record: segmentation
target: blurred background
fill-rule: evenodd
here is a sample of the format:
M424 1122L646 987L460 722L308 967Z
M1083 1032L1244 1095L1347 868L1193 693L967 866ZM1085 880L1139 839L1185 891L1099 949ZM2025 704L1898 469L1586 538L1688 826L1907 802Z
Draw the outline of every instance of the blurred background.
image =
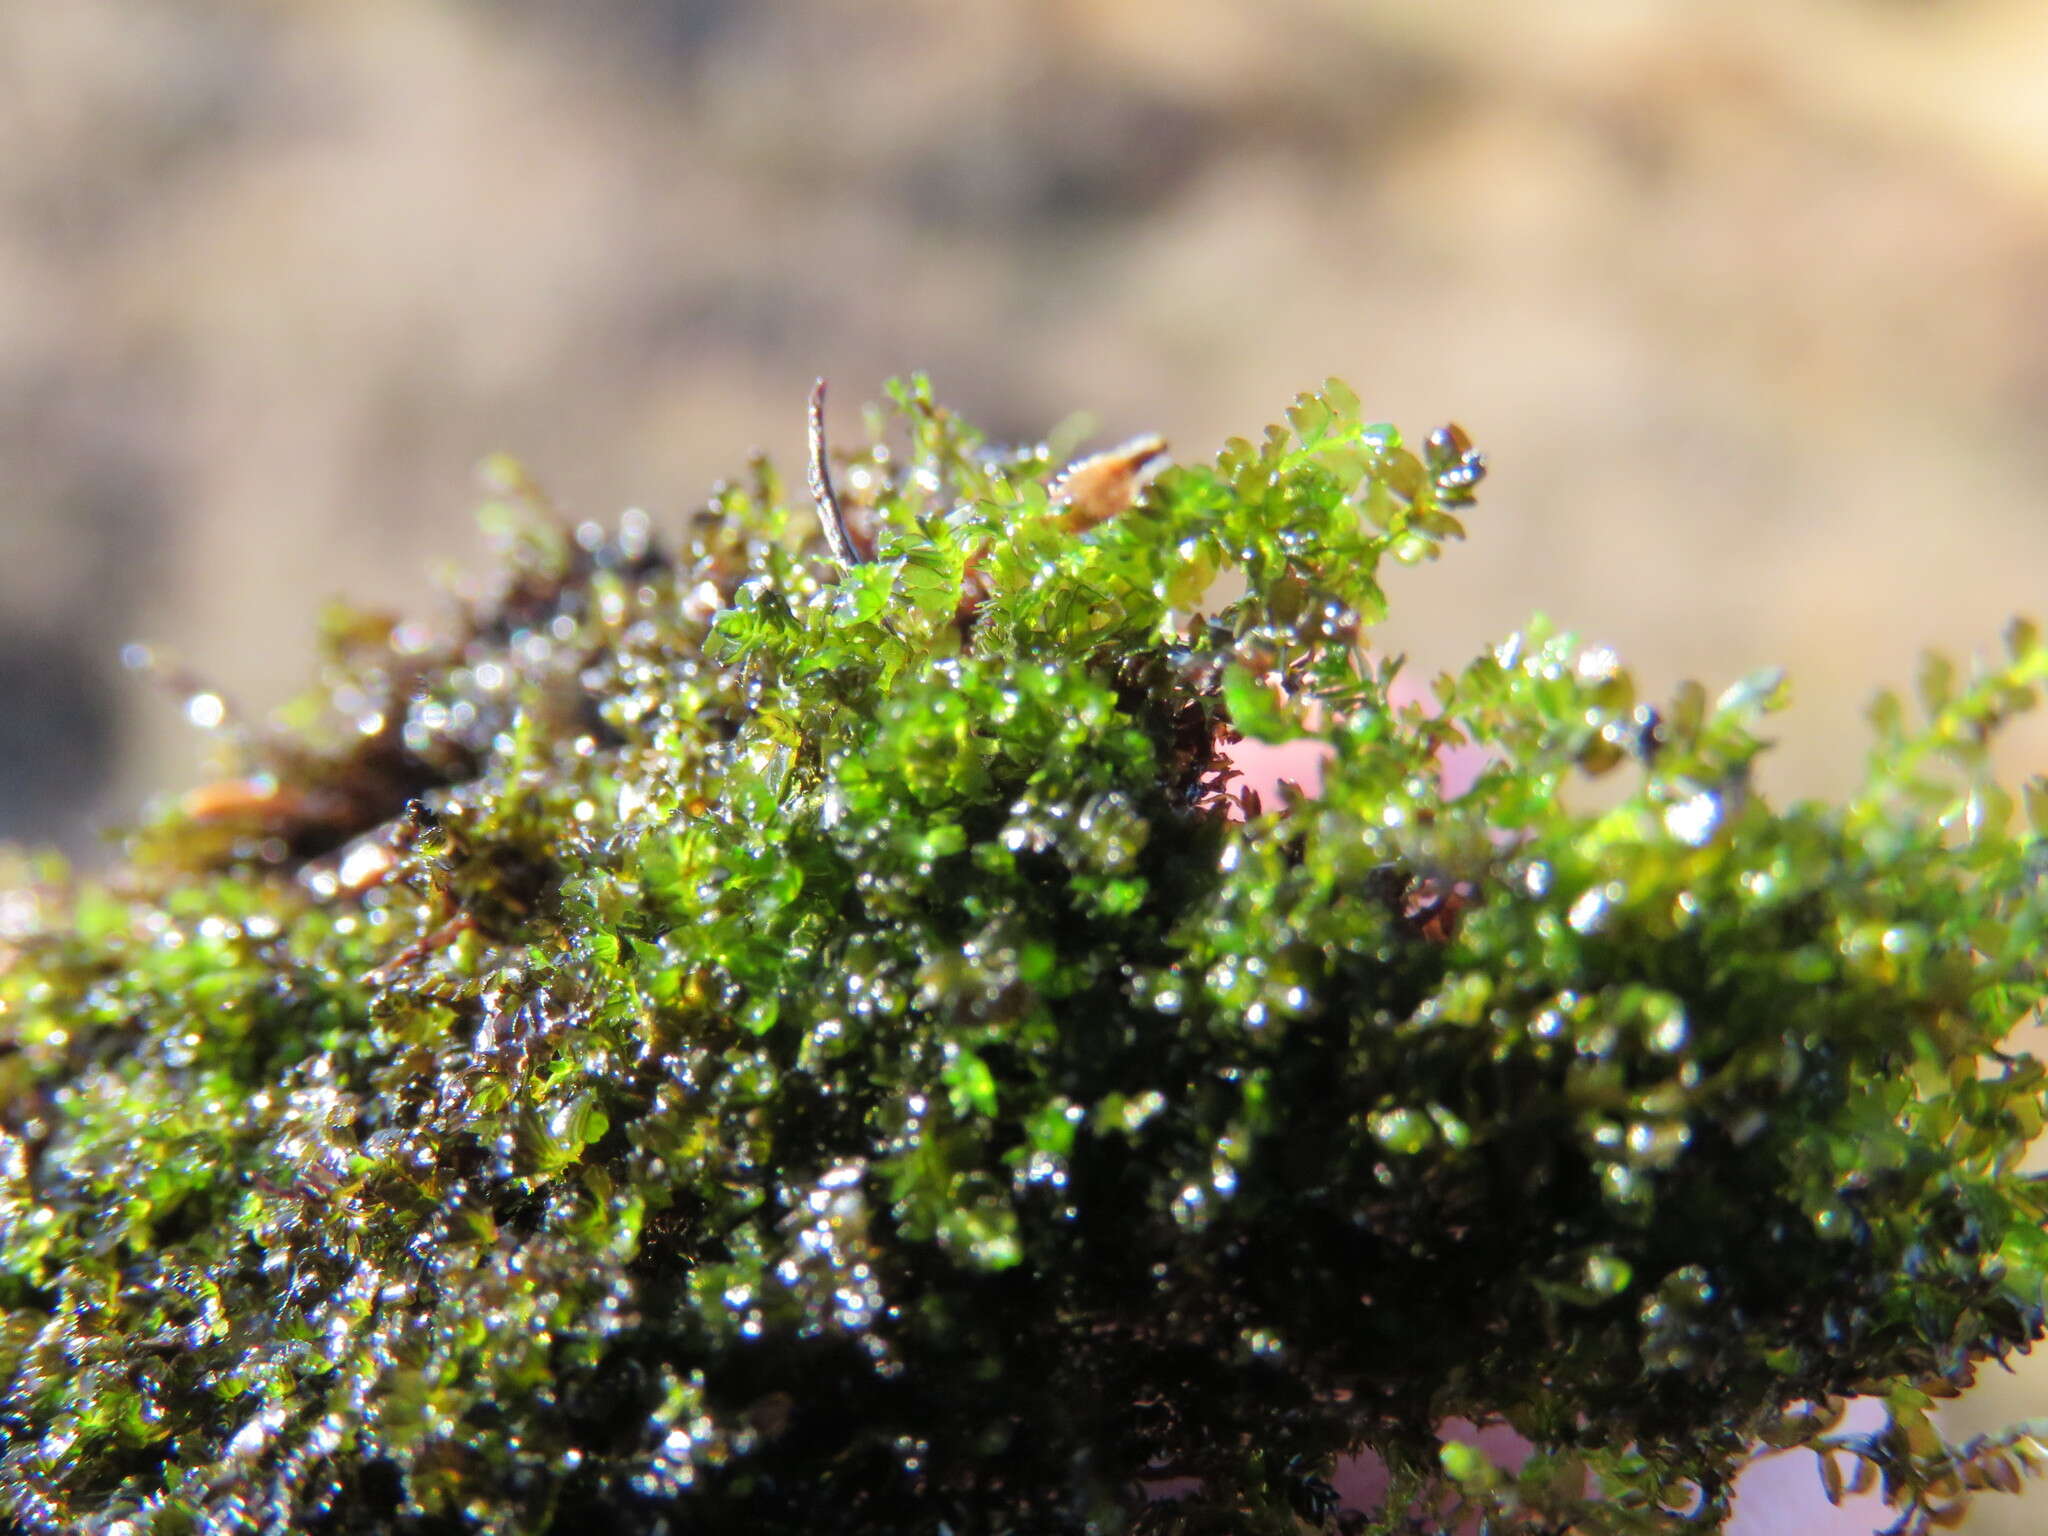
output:
M98 828L203 772L204 744L165 694L119 668L123 643L145 640L259 716L308 680L312 616L327 596L432 613L432 571L480 564L471 467L509 449L576 515L608 520L631 504L673 521L758 445L795 468L809 380L829 375L842 441L887 374L928 369L943 397L1002 439L1029 440L1085 409L1107 439L1158 429L1189 459L1275 418L1294 393L1335 372L1411 434L1457 418L1493 460L1470 546L1396 582L1387 641L1427 668L1457 664L1538 610L1624 653L1651 691L1785 663L1797 690L1767 782L1781 794L1841 790L1858 770L1870 691L1909 678L1920 647L1989 650L2012 611L2048 609L2048 7L2025 0L1579 0L1562 7L1475 0L1049 0L972 6L928 0L0 0L0 803L0 835L94 854ZM2039 1372L1958 1419L2048 1411ZM2048 766L2048 732L2037 724L2007 747L2016 774ZM1971 1531L2037 1530L2042 1517L1992 1501Z

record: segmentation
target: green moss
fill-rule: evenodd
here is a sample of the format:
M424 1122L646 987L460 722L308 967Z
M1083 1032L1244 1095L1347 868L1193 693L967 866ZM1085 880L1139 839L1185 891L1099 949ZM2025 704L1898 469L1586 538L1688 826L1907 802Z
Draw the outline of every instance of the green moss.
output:
M850 477L876 558L841 570L763 466L668 542L500 508L506 568L446 636L355 615L330 622L322 689L293 735L253 743L245 773L161 811L104 884L21 860L0 910L0 1500L20 1531L1287 1531L1336 1521L1324 1482L1338 1455L1370 1449L1390 1467L1394 1498L1346 1527L1410 1530L1487 1509L1497 1531L1657 1532L1718 1525L1733 1474L1758 1445L1815 1447L1833 1484L1872 1469L1911 1525L2048 1461L2029 1436L1947 1445L1927 1406L2043 1331L2044 1193L2015 1166L2042 1123L2042 1065L2009 1038L2035 1006L2047 899L2039 835L1989 773L1986 741L2048 673L2031 629L1967 680L1930 663L1919 725L1881 700L1868 787L1844 804L1772 806L1748 785L1775 679L1648 705L1612 657L1536 626L1435 685L1437 709L1393 702L1394 664L1365 660L1383 562L1426 560L1454 536L1480 466L1454 429L1411 451L1335 383L1211 465L1168 470L1135 508L1077 533L1042 453L991 451L914 382L894 395L908 450L863 449ZM1232 730L1271 742L1316 733L1332 748L1321 794L1268 809L1229 791ZM1537 1447L1519 1473L1438 1438L1447 1419L1508 1423ZM1884 1430L1840 1435L1833 1407L1859 1392L1887 1400ZM1447 797L1438 759L1468 744L1487 754L1476 784ZM1573 802L1589 775L1624 780L1596 812ZM1143 1481L1196 1479L1191 1497L1148 1505ZM1231 572L1242 596L1200 611Z

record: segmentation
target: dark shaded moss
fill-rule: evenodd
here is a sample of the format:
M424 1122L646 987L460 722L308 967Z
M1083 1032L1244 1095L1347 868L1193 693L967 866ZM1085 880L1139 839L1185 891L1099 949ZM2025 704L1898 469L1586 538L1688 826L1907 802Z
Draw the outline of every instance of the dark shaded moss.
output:
M340 617L303 727L138 831L121 878L91 885L23 861L0 911L0 1503L18 1531L1160 1532L1437 1529L1484 1510L1498 1531L1656 1532L1718 1525L1733 1474L1758 1444L1817 1448L1828 1478L1875 1472L1912 1528L2048 1460L2026 1434L1950 1446L1926 1408L2043 1330L2043 1193L2014 1166L2042 1123L2042 1065L2009 1038L2036 1005L2044 902L2039 836L1990 776L1985 743L2048 669L2031 629L1967 681L1930 662L1918 728L1881 700L1869 785L1845 804L1773 807L1748 787L1774 680L1648 705L1613 659L1535 626L1435 686L1438 709L1399 703L1360 643L1383 613L1379 565L1434 556L1480 468L1454 429L1411 452L1334 383L1213 465L1169 470L1134 509L1076 533L1043 454L990 451L914 383L894 396L909 447L863 450L846 482L877 558L841 572L762 466L666 544L633 517L616 533L514 517L500 584L437 640L414 626ZM1231 792L1230 743L1314 733L1333 750L1320 795L1268 808ZM1340 1454L1382 1457L1395 1491L1382 1510L1340 1511L1326 1480ZM1536 1448L1518 1473L1438 1438L1447 1419L1509 1423ZM1882 1395L1883 1431L1836 1433L1840 1397ZM1469 744L1487 755L1469 791L1445 794L1440 756ZM1574 784L1625 777L1608 810L1574 808ZM1243 595L1202 613L1226 573Z

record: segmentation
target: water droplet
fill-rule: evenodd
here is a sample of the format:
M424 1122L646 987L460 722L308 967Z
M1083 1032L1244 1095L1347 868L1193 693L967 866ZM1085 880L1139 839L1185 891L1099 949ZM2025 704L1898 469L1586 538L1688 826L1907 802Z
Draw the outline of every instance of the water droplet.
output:
M1044 1150L1034 1150L1025 1164L1022 1173L1023 1182L1030 1184L1043 1184L1056 1188L1064 1187L1068 1178L1064 1160Z
M1391 1151L1406 1154L1421 1152L1434 1138L1434 1128L1429 1118L1418 1110L1404 1107L1370 1114L1367 1122L1370 1133Z
M1121 1128L1128 1133L1136 1132L1163 1109L1166 1102L1163 1094L1155 1090L1132 1096L1122 1101L1117 1118Z
M1580 895L1567 912L1567 921L1575 932L1586 935L1597 932L1604 926L1613 904L1621 898L1626 890L1620 882L1610 882L1589 889Z
M1685 1122L1673 1120L1643 1120L1630 1123L1627 1133L1627 1146L1631 1155L1644 1165L1656 1168L1665 1167L1676 1161L1690 1143L1692 1130Z
M1602 646L1589 648L1581 653L1577 659L1576 668L1579 677L1586 681L1598 681L1613 676L1620 668L1620 658L1613 649Z
M1633 1278L1632 1267L1624 1260L1604 1249L1587 1255L1582 1272L1582 1280L1587 1289L1602 1298L1610 1298L1620 1294L1627 1289Z
M1262 1327L1245 1331L1239 1337L1250 1353L1257 1357L1270 1359L1279 1357L1285 1350L1284 1340L1277 1334Z
M1454 1150L1461 1150L1471 1145L1472 1133L1469 1126L1462 1118L1443 1106L1431 1106L1430 1114L1439 1134L1447 1145Z
M1814 1212L1812 1218L1816 1232L1823 1238L1833 1240L1845 1239L1852 1235L1854 1228L1854 1221L1850 1212L1840 1205L1830 1204Z
M1674 998L1666 998L1646 1007L1649 1023L1646 1039L1651 1050L1661 1054L1675 1054L1684 1048L1689 1038L1689 1020L1683 1005Z
M1601 1169L1601 1181L1604 1193L1609 1200L1620 1205L1639 1205L1650 1193L1648 1184L1637 1171L1621 1163L1609 1163Z
M1721 820L1723 807L1719 796L1709 791L1702 791L1668 807L1664 814L1664 824L1670 834L1687 845L1697 847L1705 845L1712 837Z
M1905 925L1888 929L1883 933L1880 943L1884 953L1897 957L1915 959L1924 958L1931 946L1927 931L1919 925Z

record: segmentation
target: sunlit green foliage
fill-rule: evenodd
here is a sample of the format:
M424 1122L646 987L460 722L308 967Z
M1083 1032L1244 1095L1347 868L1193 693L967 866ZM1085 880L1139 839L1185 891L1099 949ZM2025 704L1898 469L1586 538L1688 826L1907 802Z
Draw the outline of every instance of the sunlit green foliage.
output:
M1718 1526L1734 1472L1758 1445L1812 1447L1831 1491L1878 1477L1912 1529L2048 1460L2027 1434L1951 1446L1927 1406L2042 1332L2046 1200L2015 1164L2042 1124L2042 1066L2011 1039L2041 997L2044 793L2019 812L1986 766L1992 729L2035 698L2048 654L2030 628L1968 680L1930 663L1918 716L1882 700L1868 788L1844 805L1771 806L1749 783L1775 679L1648 704L1613 657L1534 626L1406 704L1369 648L1385 562L1429 559L1460 527L1479 463L1452 429L1412 452L1335 383L1211 465L1169 470L1132 512L1070 532L1043 452L990 450L914 383L895 392L898 448L862 449L844 480L877 527L877 559L842 572L764 467L680 530L561 528L542 507L499 507L507 568L446 635L357 616L332 621L322 690L298 727L134 835L128 869L102 884L22 861L0 908L0 1503L18 1531L811 1532L1447 1530L1483 1510L1498 1531L1662 1532ZM1270 808L1229 789L1237 735L1329 743L1322 792ZM1339 1512L1325 1478L1359 1450L1386 1463L1394 1492L1376 1510ZM1514 1471L1439 1436L1453 1419L1510 1424L1536 1448ZM1834 1427L1844 1395L1884 1397L1888 1427L1858 1438ZM1484 752L1476 784L1449 795L1439 766L1457 748ZM1588 775L1622 781L1592 809L1573 800Z

